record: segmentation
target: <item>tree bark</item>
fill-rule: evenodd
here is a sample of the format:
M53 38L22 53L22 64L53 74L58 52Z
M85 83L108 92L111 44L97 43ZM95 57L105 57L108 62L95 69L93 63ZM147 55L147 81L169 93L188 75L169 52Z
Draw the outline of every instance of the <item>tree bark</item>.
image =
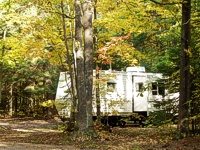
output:
M13 84L12 82L10 89L10 93L9 106L9 116L11 116L12 118L13 112Z
M84 64L84 52L82 46L82 31L81 12L81 2L78 0L76 0L75 3L75 10L76 14L75 21L75 48L76 54L77 72L77 88L78 104L77 121L77 130L79 131L74 131L79 133L83 136L85 132L87 127L87 120L86 103L87 105L86 98L85 80L84 76L85 78L84 71L85 73ZM74 136L73 138L75 138Z
M3 62L0 62L0 107L2 103L2 98L3 84ZM4 55L5 47L3 44L1 56L3 59ZM3 40L7 39L6 38L6 35L7 31L6 29L3 34Z
M91 0L86 0L88 1L83 2L83 16L82 20L84 31L84 42L85 60L85 73L86 89L87 111L87 124L88 132L92 135L94 135L93 117L92 108L92 97L93 79L93 39L92 22L93 8Z
M64 35L64 40L66 51L67 56L66 54L67 63L69 68L70 79L71 81L71 85L72 93L71 91L72 102L70 116L70 121L68 125L69 130L73 130L75 125L76 112L77 100L77 92L75 84L75 69L74 71L72 60L73 60L70 55L70 52L68 46L67 35L66 31L65 18L64 14L65 14L64 8L63 1L61 1L61 10L63 15L62 16L62 21L64 34L63 37Z
M75 10L76 14L75 19L75 42L74 46L76 53L77 75L77 88L78 102L77 123L76 128L77 126L77 131L75 131L72 138L75 139L77 135L78 134L83 140L85 136L92 136L92 137L96 136L93 125L92 104L92 97L93 75L93 44L92 23L92 4L90 0L82 2L79 1L81 0L76 0L75 3ZM84 50L82 47L82 28L84 28Z
M182 29L181 44L181 48L180 67L180 92L179 109L178 126L178 130L180 138L181 138L184 136L188 137L189 135L189 120L188 122L189 116L189 110L190 90L190 52L191 54L190 47L190 30L191 10L191 0L184 0L182 4Z
M100 93L99 78L100 74L99 73L99 69L98 56L95 57L97 58L96 65L96 80L99 81L95 83L96 85L95 84L96 89L95 92L96 90L95 96L96 94L96 108L97 122L100 123L101 123L101 113L100 109L101 111L100 100ZM98 33L97 28L95 25L93 32L93 42L94 52L96 52L98 48L97 43L97 35ZM97 9L96 11L97 0L94 0L94 20L98 19L97 18Z
M2 98L3 84L3 63L0 62L0 107L2 103ZM3 48L2 50L2 58L3 56Z

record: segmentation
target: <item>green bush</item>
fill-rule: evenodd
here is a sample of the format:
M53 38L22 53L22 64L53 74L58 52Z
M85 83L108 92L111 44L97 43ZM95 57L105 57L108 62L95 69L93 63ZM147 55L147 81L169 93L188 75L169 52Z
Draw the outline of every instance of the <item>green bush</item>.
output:
M167 111L161 110L160 111L150 112L149 116L146 121L147 126L148 125L150 124L154 126L160 126L166 124L170 124L175 123L173 122L174 116L174 115L170 113L165 112Z

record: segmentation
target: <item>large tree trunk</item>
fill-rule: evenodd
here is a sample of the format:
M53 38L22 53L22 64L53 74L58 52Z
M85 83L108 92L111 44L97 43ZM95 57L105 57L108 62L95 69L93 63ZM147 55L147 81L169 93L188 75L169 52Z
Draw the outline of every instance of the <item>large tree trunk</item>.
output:
M76 18L75 19L75 46L76 54L77 72L77 86L78 104L77 121L77 130L79 131L75 131L75 133L79 133L83 136L85 132L87 127L87 118L86 103L87 105L86 98L85 80L84 76L85 78L84 71L85 73L84 66L84 53L82 47L82 32L81 13L81 4L79 0L76 0L75 3ZM75 138L74 136L73 138Z
M76 0L75 3L76 18L75 23L75 48L76 52L77 74L77 83L78 103L77 124L77 130L74 135L78 135L77 134L83 138L86 136L96 136L93 125L92 104L92 97L93 75L93 45L92 24L92 5L91 1L86 1L82 3L78 0ZM84 27L84 51L82 48L82 27ZM82 13L83 11L83 15L82 17ZM75 138L75 136L72 137Z
M92 103L92 97L93 79L93 41L92 24L92 20L93 8L91 0L88 0L83 3L83 16L82 20L84 31L84 42L85 60L85 74L86 88L87 94L86 92L87 108L87 125L88 131L91 135L95 135L93 123Z
M181 61L180 68L180 92L179 109L178 126L179 136L181 137L185 136L189 136L189 123L188 118L189 120L189 109L190 89L190 54L191 52L189 48L190 48L190 29L191 9L191 0L184 0L182 6L182 28L181 47L181 54L180 63Z

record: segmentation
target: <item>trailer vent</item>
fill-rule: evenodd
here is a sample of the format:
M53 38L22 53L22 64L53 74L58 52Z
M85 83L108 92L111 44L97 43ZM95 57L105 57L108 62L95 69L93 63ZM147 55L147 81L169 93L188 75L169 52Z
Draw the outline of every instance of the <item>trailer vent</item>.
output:
M126 70L126 72L139 72L144 73L145 71L145 67L127 67Z

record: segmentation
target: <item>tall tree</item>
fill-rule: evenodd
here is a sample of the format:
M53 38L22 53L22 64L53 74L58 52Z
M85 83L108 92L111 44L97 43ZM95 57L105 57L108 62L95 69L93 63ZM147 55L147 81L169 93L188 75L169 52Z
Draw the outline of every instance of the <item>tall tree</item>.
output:
M77 84L78 102L77 123L77 131L74 132L78 133L83 138L84 135L88 135L93 136L95 135L93 124L92 105L92 97L93 75L93 44L92 23L92 4L90 0L81 2L82 1L76 0L75 3L75 10L76 14L75 23L75 48L76 52L77 74ZM82 27L84 30L84 50L82 47Z
M93 39L92 24L93 8L91 0L87 0L83 2L83 13L82 22L84 30L84 43L85 61L85 69L86 93L86 97L87 111L86 109L87 117L87 127L89 132L93 134L94 134L93 120L92 107L92 98L93 80Z
M77 123L77 132L75 129L75 133L78 133L82 138L86 135L92 136L96 136L94 129L93 123L92 104L92 97L93 75L93 43L92 22L92 16L93 12L92 7L92 1L88 0L82 2L78 0L75 0L75 4L74 2L76 15L75 22L75 49L76 53L77 73L77 84L78 102ZM84 50L82 47L82 27L84 30L84 44Z
M178 129L180 137L183 137L183 134L186 134L186 136L189 136L189 110L190 90L190 57L191 53L190 48L190 38L191 34L190 30L191 10L191 0L184 0L182 4L182 28L181 45L180 70L180 91L179 110L178 125Z
M66 57L69 70L70 79L71 87L71 94L72 102L71 106L70 121L68 125L68 130L73 130L75 125L76 115L77 98L77 92L75 80L76 76L75 75L75 68L73 64L74 61L73 60L71 56L68 44L67 37L65 21L65 17L66 18L64 14L65 14L63 1L61 1L62 20L63 26L64 41L66 49L67 57Z
M200 105L199 101L200 95L200 69L199 71L200 66L199 62L200 54L200 43L198 42L200 33L199 27L200 27L199 21L200 13L200 1L195 1L193 2L192 3L192 8L191 12L193 17L191 19L191 44L192 54L192 58L190 58L191 62L190 63L192 68L191 79L191 106L190 104L191 113L190 117L192 120L192 133L194 134L198 132L199 116L198 115L200 111Z
M3 83L3 63L4 62L0 61L0 107L2 102L2 97ZM4 48L5 48L3 43L1 50L1 56L0 57L3 58L4 54ZM4 30L3 35L3 40L5 40L6 36L6 30Z
M100 87L99 82L96 82L95 85L96 89L95 87L96 108L97 122L100 123L101 119L101 113L100 98ZM97 38L98 33L97 26L94 26L93 29L93 49L95 54L98 55L97 52L98 46L97 42L98 38L97 40L98 36ZM94 62L97 64L95 64L96 70L96 80L98 81L100 76L99 69L99 65L98 61ZM97 0L94 0L94 21L97 20ZM97 58L98 60L98 57Z
M86 96L85 91L86 91L85 87L84 68L84 54L82 46L82 33L81 12L81 3L79 0L75 0L75 48L76 54L77 72L77 94L78 98L77 119L77 127L79 132L84 132L86 128L87 121L86 106ZM75 132L77 132L76 130Z
M150 0L153 2L160 5L171 5L178 4L178 3L182 5L182 14L181 33L181 38L180 67L180 86L179 90L180 94L179 99L179 103L178 122L178 133L180 138L184 137L184 136L188 137L189 135L189 112L190 88L190 59L191 55L190 44L191 33L190 29L191 11L191 0L184 0L181 2L169 3L171 2L159 2L155 0Z

